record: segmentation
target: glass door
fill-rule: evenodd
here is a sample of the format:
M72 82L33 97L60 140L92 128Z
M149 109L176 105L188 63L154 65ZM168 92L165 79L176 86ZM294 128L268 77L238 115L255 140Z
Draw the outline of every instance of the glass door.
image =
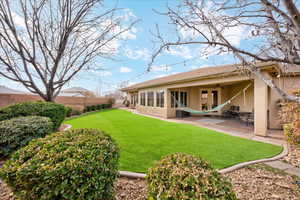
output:
M201 90L200 99L201 97L200 109L206 111L204 110L208 110L208 90Z
M218 98L218 90L213 90L211 91L212 99L212 106L210 107L214 108L218 106L219 99Z

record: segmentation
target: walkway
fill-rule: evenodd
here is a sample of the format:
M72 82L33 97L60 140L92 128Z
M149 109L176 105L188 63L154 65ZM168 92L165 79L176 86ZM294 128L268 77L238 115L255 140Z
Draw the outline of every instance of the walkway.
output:
M294 175L300 177L300 168L298 168L294 166L289 164L282 161L276 160L278 161L265 162L265 164L273 168L275 168L283 171L289 174Z

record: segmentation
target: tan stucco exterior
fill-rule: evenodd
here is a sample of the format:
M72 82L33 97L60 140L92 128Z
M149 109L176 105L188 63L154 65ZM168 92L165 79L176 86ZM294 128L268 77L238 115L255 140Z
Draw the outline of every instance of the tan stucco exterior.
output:
M218 105L222 104L232 97L252 82L252 85L244 92L233 100L230 104L223 108L219 113L220 114L231 106L239 106L241 112L254 112L254 124L255 134L259 135L266 136L268 128L271 129L280 129L281 125L278 116L278 107L277 103L280 99L279 95L262 81L254 76L244 75L237 73L225 74L196 79L185 81L180 81L177 83L166 83L162 85L154 87L152 86L137 89L126 92L130 94L134 92L138 94L138 102L135 107L139 112L152 115L168 118L175 117L176 109L171 107L171 91L186 91L188 95L187 96L188 107L197 110L201 110L201 90L208 91L208 102L212 102L211 91L218 91ZM278 86L287 91L293 89L300 88L300 75L295 75L288 77L278 77L273 75L269 70L265 70L263 74L273 80ZM140 105L140 93L149 91L153 91L155 95L155 91L164 91L164 108L156 107L156 96L154 96L154 106L147 106L147 97L146 100L146 106Z

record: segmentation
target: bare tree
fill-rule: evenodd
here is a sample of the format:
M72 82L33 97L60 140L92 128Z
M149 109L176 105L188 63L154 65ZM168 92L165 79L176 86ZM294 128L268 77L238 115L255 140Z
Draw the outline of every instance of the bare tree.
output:
M131 20L124 22L124 16L120 15L119 9L115 8L105 9L102 0L0 0L0 75L8 79L21 83L31 92L39 95L46 101L54 101L63 86L82 70L92 68L99 59L112 58L117 49L116 42L119 40L126 39L125 35L137 21Z
M166 13L158 13L168 17L177 34L177 38L172 41L166 39L167 37L163 36L157 25L156 38L160 46L154 54L148 67L152 65L158 55L165 51L176 46L191 45L200 47L203 54L213 53L218 54L231 53L242 63L243 68L251 72L261 79L269 86L275 90L285 99L300 102L300 97L288 94L267 77L263 75L254 63L258 61L265 62L278 62L282 64L282 72L284 73L287 67L291 68L296 65L300 65L300 14L298 8L300 1L286 0L226 0L222 1L216 0L185 0L175 8L168 7ZM242 29L244 36L244 45L235 44L234 40L232 40L237 29Z

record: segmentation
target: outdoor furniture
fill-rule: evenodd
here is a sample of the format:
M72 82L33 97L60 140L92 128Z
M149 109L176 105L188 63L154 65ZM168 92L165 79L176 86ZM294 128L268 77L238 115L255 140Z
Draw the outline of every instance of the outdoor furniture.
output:
M241 112L240 111L239 116L240 121L244 122L248 126L254 123L254 113L252 112Z
M182 110L176 110L176 118L180 118L189 117L190 115L190 113Z
M239 110L240 112L240 107L238 106L233 106L235 105L231 106L229 110L225 110L223 113L223 116L226 118L235 118L239 117L239 112L240 114Z

